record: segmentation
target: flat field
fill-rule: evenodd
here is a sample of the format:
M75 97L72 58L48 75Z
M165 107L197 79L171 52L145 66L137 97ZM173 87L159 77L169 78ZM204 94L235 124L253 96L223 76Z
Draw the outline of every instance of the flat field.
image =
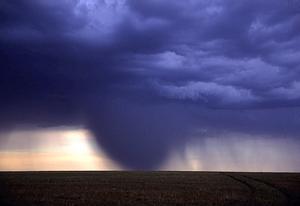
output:
M239 205L243 206L252 205L300 205L300 173L247 173L215 172L121 172L117 171L107 172L94 171L96 172L0 172L0 205L113 205L132 205L136 206L151 205L186 205L190 206L197 205Z

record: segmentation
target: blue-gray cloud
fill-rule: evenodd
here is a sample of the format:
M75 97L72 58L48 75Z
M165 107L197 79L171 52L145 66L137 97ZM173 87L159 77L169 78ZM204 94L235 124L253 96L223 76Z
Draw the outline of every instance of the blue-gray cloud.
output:
M249 133L263 133L271 136L282 135L296 138L299 133L299 118L294 115L299 113L300 99L300 16L297 1L239 1L235 0L223 1L203 1L189 0L184 2L123 0L101 1L68 1L9 0L0 2L0 52L1 56L0 87L1 98L0 109L0 121L2 129L12 128L19 124L38 124L42 126L57 125L84 125L92 130L99 141L113 158L127 166L135 168L154 168L163 161L171 146L178 146L202 127L213 133L217 133L225 130Z

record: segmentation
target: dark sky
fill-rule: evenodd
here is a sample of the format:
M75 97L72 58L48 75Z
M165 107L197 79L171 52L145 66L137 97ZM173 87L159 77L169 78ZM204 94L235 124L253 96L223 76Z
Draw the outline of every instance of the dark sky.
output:
M300 1L296 0L204 0L173 1L169 0L85 0L1 0L0 5L0 130L5 131L22 127L85 126L96 136L98 142L113 159L126 167L136 169L155 169L163 162L172 148L179 148L192 138L200 138L230 133L240 133L267 138L276 138L299 139L300 125Z

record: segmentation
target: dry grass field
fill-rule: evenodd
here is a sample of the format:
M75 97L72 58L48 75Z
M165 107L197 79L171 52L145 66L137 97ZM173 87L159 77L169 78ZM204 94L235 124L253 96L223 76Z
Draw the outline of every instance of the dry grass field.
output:
M300 205L300 174L292 173L240 173L218 172L0 172L0 205L113 205L132 205L136 206L151 205L186 205L190 206L197 205L203 205L207 206L212 205L239 205L243 206L252 205Z

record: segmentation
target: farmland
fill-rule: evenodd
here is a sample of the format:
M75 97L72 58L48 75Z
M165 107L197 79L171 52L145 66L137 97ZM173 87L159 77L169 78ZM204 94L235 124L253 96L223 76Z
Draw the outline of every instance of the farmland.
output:
M137 205L141 206L146 205L254 205L300 205L300 173L244 173L222 172L130 172L108 171L106 172L94 171L92 172L0 172L0 205Z

